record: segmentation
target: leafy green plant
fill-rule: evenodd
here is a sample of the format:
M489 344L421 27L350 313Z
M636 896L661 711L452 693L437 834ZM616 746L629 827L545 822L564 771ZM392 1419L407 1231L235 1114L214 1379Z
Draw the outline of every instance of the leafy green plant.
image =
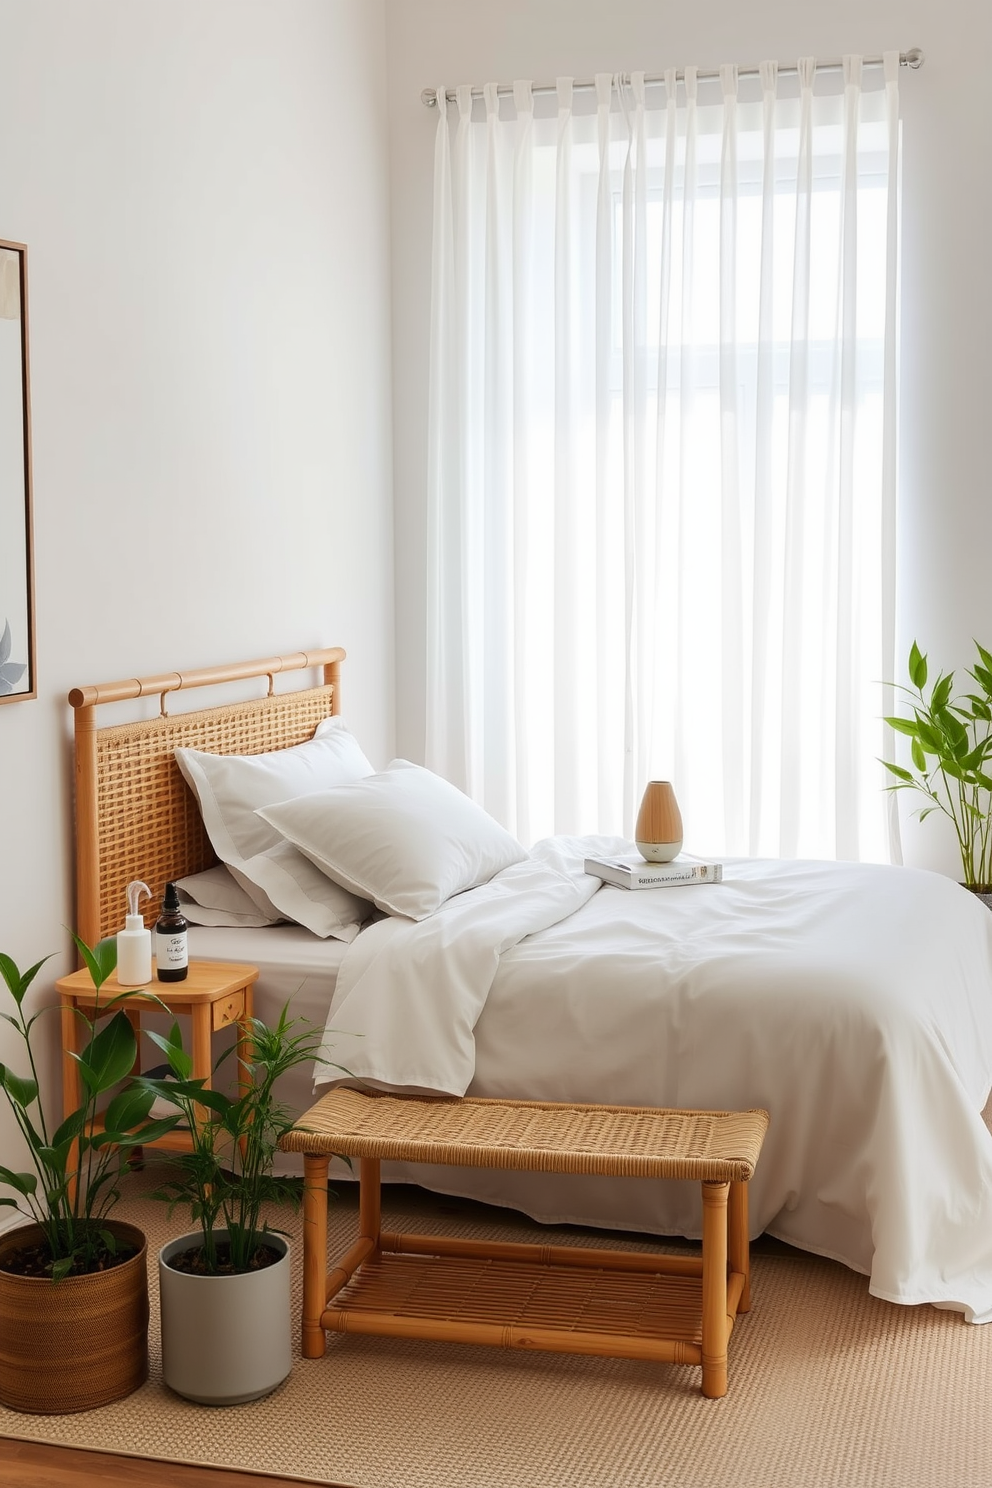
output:
M131 1082L115 1094L100 1113L101 1100L132 1073L137 1051L134 1030L123 1010L111 1011L128 993L100 1002L99 991L116 966L116 941L110 937L92 949L74 935L75 943L90 973L98 997L94 1009L75 1009L87 1032L81 1051L72 1054L78 1065L82 1095L81 1104L56 1126L42 1105L33 1038L40 1019L59 1008L44 1007L29 1016L25 1004L27 991L49 956L22 973L10 957L0 952L0 970L16 1011L0 1014L22 1040L27 1066L21 1074L0 1063L0 1085L27 1146L34 1171L16 1172L0 1165L0 1182L17 1197L0 1196L0 1206L12 1207L41 1226L49 1254L44 1260L44 1270L55 1280L100 1269L117 1253L116 1237L107 1226L107 1216L120 1195L119 1183L133 1148L162 1135L178 1124L179 1115L149 1121L153 1095ZM97 1130L98 1111L103 1129Z
M908 670L911 685L897 688L911 700L912 717L886 717L888 725L911 740L911 770L889 761L882 761L895 778L888 790L916 790L930 802L917 812L921 821L937 810L950 820L957 836L965 885L988 893L992 887L992 654L976 642L978 662L967 672L978 690L955 696L955 672L939 674L928 690L928 661L914 640L910 651Z
M192 1151L168 1154L173 1173L154 1195L170 1204L170 1213L179 1205L187 1206L201 1239L195 1268L207 1274L257 1269L269 1235L276 1233L265 1220L263 1210L270 1201L299 1204L302 1188L299 1178L277 1176L272 1172L280 1137L294 1124L294 1115L277 1097L275 1087L280 1077L296 1066L316 1059L323 1036L313 1026L290 1018L287 1003L273 1028L256 1018L249 1021L247 1058L228 1048L218 1065L233 1052L238 1060L240 1083L237 1096L207 1086L204 1078L191 1079L192 1059L184 1049L178 1024L165 1036L149 1031L149 1035L166 1056L171 1076L140 1076L138 1082L151 1094L177 1105L192 1135ZM226 1248L220 1248L218 1231L227 1230Z

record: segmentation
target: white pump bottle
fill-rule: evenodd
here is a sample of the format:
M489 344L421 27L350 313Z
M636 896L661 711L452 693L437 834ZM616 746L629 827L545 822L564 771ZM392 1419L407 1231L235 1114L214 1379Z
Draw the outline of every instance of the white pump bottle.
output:
M134 881L127 886L128 911L124 930L117 934L117 980L122 987L133 987L146 985L152 978L152 964L151 933L145 926L137 905L141 896L151 897L151 891L143 881Z

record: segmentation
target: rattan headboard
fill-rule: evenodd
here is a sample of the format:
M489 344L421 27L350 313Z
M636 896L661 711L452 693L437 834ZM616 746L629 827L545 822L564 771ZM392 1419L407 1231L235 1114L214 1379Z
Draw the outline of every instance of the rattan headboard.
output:
M255 661L74 689L68 696L75 715L75 816L77 892L76 925L79 934L89 945L122 927L127 883L143 879L153 893L145 917L149 925L157 915L165 882L208 868L216 859L203 827L198 808L174 760L175 747L184 746L220 754L254 754L298 744L311 737L319 721L340 710L339 667L346 652L333 648ZM168 715L165 701L172 692L256 677L269 678L269 695L256 700ZM150 720L97 728L96 710L101 704L159 694L161 715ZM276 694L273 689L274 674L318 667L323 669L324 685Z

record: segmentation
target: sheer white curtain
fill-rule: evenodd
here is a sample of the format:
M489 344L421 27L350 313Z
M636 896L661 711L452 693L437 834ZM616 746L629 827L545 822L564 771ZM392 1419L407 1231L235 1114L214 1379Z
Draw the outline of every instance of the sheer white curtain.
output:
M436 140L430 389L427 763L467 791L527 842L548 832L630 831L646 779L673 779L691 847L710 852L884 858L897 854L882 772L881 679L893 677L898 175L898 54L863 76L859 57L821 79L811 58L786 79L768 62L753 81L724 66L717 84L668 72L663 86L599 75L592 99L559 79L556 111L519 81L509 101L488 84L481 106L464 86L441 112Z

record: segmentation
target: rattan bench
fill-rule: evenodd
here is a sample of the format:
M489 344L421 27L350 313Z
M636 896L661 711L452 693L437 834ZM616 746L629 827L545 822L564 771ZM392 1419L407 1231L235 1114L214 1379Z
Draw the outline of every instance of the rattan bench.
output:
M702 1365L702 1393L712 1399L726 1394L727 1342L737 1314L750 1308L747 1185L756 1165L768 1123L766 1111L722 1112L492 1100L401 1098L337 1088L320 1099L282 1139L282 1149L305 1154L303 1354L310 1359L324 1355L328 1330ZM701 1181L703 1205L702 1256L674 1256L566 1246L514 1244L381 1231L380 1164L383 1159L452 1165ZM331 1155L361 1158L359 1239L327 1273L327 1177Z

